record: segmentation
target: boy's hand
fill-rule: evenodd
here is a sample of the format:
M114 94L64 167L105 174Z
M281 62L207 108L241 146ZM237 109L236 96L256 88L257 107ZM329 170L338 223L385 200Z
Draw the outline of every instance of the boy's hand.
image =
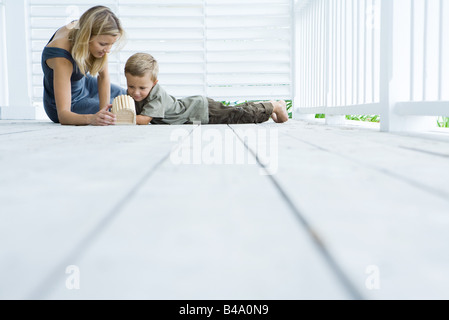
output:
M145 116L141 115L137 115L136 118L136 124L139 125L147 125L151 122L152 118L152 117Z

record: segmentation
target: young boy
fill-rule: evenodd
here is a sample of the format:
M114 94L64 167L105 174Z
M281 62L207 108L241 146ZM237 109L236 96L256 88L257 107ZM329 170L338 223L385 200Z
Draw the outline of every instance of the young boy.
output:
M138 125L159 124L190 124L194 123L209 124L227 124L260 123L267 121L271 116L275 122L282 123L288 121L288 115L285 101L276 101L253 103L246 103L234 107L230 106L226 106L204 96L194 96L181 99L177 99L169 95L158 83L158 77L159 67L157 62L151 55L144 53L137 53L130 57L125 66L125 75L127 80L128 94L135 100L137 117L136 121Z

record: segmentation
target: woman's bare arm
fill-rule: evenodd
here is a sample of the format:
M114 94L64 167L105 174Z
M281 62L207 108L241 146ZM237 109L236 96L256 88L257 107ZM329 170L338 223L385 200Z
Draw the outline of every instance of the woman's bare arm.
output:
M64 125L110 125L115 123L115 116L106 110L107 106L95 114L78 114L71 111L71 77L73 69L72 63L68 60L64 58L53 58L48 60L47 61L47 65L54 70L54 89L56 106L60 123Z
M99 74L97 78L99 97L100 105L100 109L102 109L106 107L110 104L111 93L111 89L110 78L108 68L108 64L106 63L104 68Z
M64 125L86 125L91 123L93 119L92 115L79 115L71 112L71 77L73 69L72 63L68 60L64 58L55 58L47 60L47 64L54 70L54 91L57 110L60 123Z

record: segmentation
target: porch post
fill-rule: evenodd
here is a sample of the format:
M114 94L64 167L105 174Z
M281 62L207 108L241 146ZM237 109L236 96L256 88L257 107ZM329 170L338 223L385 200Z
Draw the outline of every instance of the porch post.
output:
M401 59L398 48L402 46L410 46L404 35L411 31L409 29L409 24L414 23L402 14L395 14L396 10L401 10L394 7L399 5L397 2L389 0L382 0L381 7L381 64L380 76L381 80L380 87L381 96L380 99L382 111L381 118L380 130L388 132L408 132L425 131L430 129L435 126L435 117L401 114L397 108L398 100L396 93L401 91L400 88L410 81L395 61Z
M3 26L5 30L4 35L5 36L4 43L6 47L6 65L4 69L6 81L7 93L6 95L7 99L0 100L0 119L23 119L27 120L31 119L35 119L35 107L32 107L29 73L28 71L29 65L28 35L27 0L4 0L4 22Z
M8 102L8 95L7 97L8 91L7 85L6 70L6 40L5 25L4 2L0 0L0 106L6 106Z

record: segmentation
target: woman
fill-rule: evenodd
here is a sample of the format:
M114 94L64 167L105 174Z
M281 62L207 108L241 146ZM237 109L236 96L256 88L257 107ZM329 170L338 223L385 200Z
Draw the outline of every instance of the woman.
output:
M110 125L115 123L115 115L109 112L110 104L113 98L122 94L126 94L126 90L110 83L107 58L112 46L119 40L123 38L124 33L119 20L109 8L102 6L95 6L84 13L79 20L71 23L59 29L49 41L42 54L42 66L44 73L44 107L47 114L53 122L65 125Z

